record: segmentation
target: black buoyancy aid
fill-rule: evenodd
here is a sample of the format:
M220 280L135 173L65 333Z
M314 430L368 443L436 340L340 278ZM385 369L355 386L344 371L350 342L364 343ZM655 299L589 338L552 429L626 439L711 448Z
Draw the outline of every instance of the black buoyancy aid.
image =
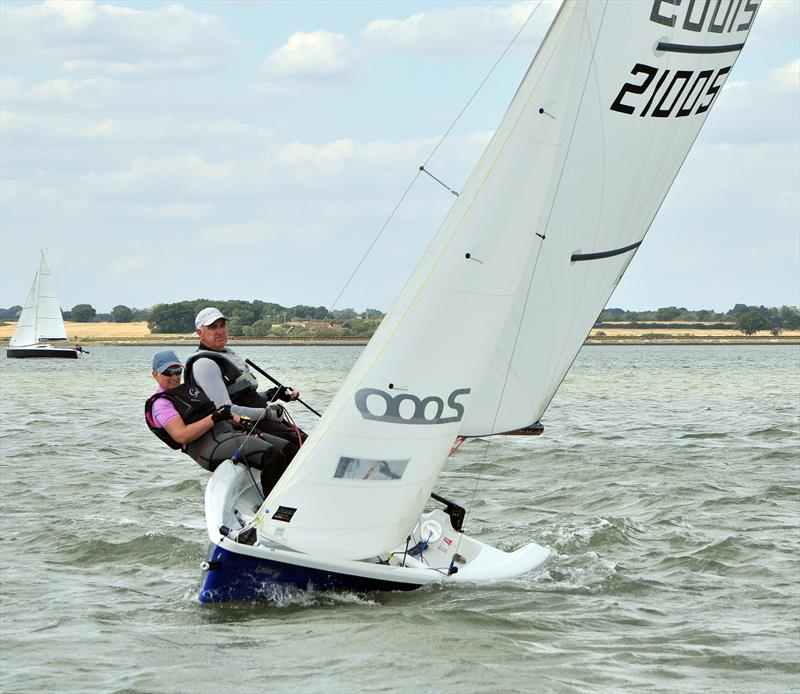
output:
M157 399L165 398L171 402L185 424L189 424L199 421L215 411L216 407L205 395L201 389L188 383L184 384L173 389L155 393L145 402L145 419L148 427L156 436L173 449L179 449L183 447L173 439L165 429L157 426L152 415L152 408Z
M242 358L227 349L220 351L208 350L201 344L197 351L188 357L184 366L184 379L186 383L195 384L192 371L194 362L202 358L211 359L219 367L229 396L233 404L251 407L264 407L269 404L269 400L258 393L258 381L256 376L251 372Z

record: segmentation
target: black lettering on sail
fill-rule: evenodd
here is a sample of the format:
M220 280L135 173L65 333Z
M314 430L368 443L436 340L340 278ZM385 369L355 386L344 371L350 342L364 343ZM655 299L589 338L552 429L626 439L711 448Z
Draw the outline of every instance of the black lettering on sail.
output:
M628 83L624 84L610 108L613 110L630 115L634 113L635 107L623 103L622 100L629 91L632 94L642 94L646 91L654 77L658 72L657 68L645 64L637 63L631 71L632 76L643 73L647 75L641 85L635 85Z
M701 0L702 4L702 13L698 21L692 21L692 14L697 0L689 0L683 25L683 29L696 32L701 32L705 21L709 6L709 0Z
M723 84L718 82L721 77L723 78L722 82L724 83L724 76L730 71L732 66L728 66L728 67L721 69L717 74L711 86L707 91L707 95L711 97L706 104L699 106L697 110L698 114L706 112L710 108L713 101Z
M653 117L668 117L677 103L686 87L693 73L692 71L681 70L676 72L670 84L653 113ZM672 91L678 80L683 80L683 83L668 108L663 108L664 103Z
M676 117L684 117L690 114L694 109L697 102L701 97L703 92L714 70L704 70L698 74L696 79L685 99L681 107L676 114ZM695 92L697 93L691 105L687 107L688 102ZM702 86L699 85L702 78Z

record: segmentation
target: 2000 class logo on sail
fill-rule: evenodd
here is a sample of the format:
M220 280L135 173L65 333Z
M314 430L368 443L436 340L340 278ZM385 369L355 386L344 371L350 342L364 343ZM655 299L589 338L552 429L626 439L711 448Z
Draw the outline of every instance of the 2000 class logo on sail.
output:
M471 388L463 388L452 391L447 400L447 405L453 413L445 417L445 404L441 397L435 396L420 397L407 393L391 394L379 389L371 388L362 388L355 393L354 399L356 407L365 419L390 423L409 424L443 424L461 421L464 414L464 405L456 401L458 397L470 393ZM384 407L377 401L382 400Z

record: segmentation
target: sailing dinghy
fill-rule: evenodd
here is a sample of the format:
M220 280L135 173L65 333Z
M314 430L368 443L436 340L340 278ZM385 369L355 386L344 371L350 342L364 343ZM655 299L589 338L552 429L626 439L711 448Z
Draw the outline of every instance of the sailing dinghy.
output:
M462 534L458 506L425 512L426 505L456 439L542 430L538 423L596 319L640 245L746 40L758 8L758 0L703 2L568 0L564 1L496 132L409 280L299 453L265 501L244 467L227 460L213 473L206 491L206 518L211 545L199 598L203 602L258 598L268 594L274 583L326 589L411 589L433 582L487 581L517 576L541 567L549 550L531 543L509 554Z
M7 357L12 358L47 357L77 359L80 350L72 347L60 346L54 343L67 341L67 336L61 312L56 295L54 281L46 261L44 251L40 251L40 263L7 350Z

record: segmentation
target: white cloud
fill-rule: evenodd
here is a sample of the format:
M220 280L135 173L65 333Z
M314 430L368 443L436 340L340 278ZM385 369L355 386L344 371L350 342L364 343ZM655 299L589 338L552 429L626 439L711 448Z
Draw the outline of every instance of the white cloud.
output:
M756 25L761 30L768 31L772 39L781 34L792 35L796 36L798 24L800 17L800 4L795 0L762 0L757 16Z
M339 172L354 156L354 145L351 139L343 139L321 146L297 143L290 143L281 148L277 153L276 162L280 166L302 171L307 175L330 175Z
M518 2L509 6L473 6L419 13L405 19L381 19L370 22L362 32L362 39L377 50L406 50L437 54L456 52L473 52L482 48L491 49L507 44L522 26L531 12L539 2ZM547 0L539 6L522 35L521 40L541 39L554 16L560 2L556 0Z
M282 246L290 245L294 247L312 247L330 236L330 229L322 224L271 221L258 220L230 223L207 225L196 234L195 241L203 245L230 249L232 239L235 239L237 244L245 244L253 246L272 244L279 240Z
M86 72L124 77L138 77L174 72L182 73L212 70L221 66L239 46L221 20L213 15L193 12L179 4L141 10L114 5L101 5L84 0L73 0L16 6L0 5L0 18L4 58L18 61L30 58L61 60L63 70L71 72Z
M199 151L181 152L169 157L137 158L120 170L90 172L80 178L81 187L99 197L110 194L128 197L144 194L161 199L214 199L253 195L259 191L280 197L287 188L296 190L297 181L301 181L307 195L317 184L330 194L330 185L346 187L347 182L365 175L374 176L392 170L409 170L422 153L430 150L431 142L380 143L356 143L348 138L318 145L298 142L269 145L258 151L219 162L211 161Z
M150 264L150 260L140 255L138 256L124 256L115 258L108 267L108 273L112 275L123 275L146 267Z
M117 256L126 259L92 289L101 302L143 305L206 293L197 277L205 262L232 267L239 262L269 277L263 296L293 303L325 303L338 292L331 267L348 269L368 244L437 142L430 133L444 131L474 84L464 60L485 49L495 58L525 20L534 3L427 4L429 12L368 23L363 17L389 17L389 4L362 4L357 19L337 18L335 31L292 34L309 20L299 11L287 23L263 25L259 45L282 46L267 59L269 75L258 70L266 52L242 51L221 17L246 41L270 5L213 3L166 6L165 2L107 2L9 3L0 0L0 125L2 129L2 287L27 288L29 269L17 274L16 263L32 242L64 251L69 272L58 272L67 305L86 300L87 280ZM666 204L658 223L670 233L654 233L651 244L664 236L663 257L653 254L655 265L673 257L671 247L694 247L699 219L714 232L713 241L744 256L763 245L776 256L797 258L770 237L796 232L798 215L798 107L797 16L800 2L765 2L751 38L675 187L672 213ZM375 250L394 270L367 277L363 297L351 303L388 306L394 282L401 282L454 198L424 174L419 178ZM491 82L429 164L430 172L458 191L492 133L478 130L496 124L515 83L490 92ZM150 264L138 264L165 238L174 239L189 259L154 288L148 281ZM367 58L375 61L377 79L349 83L345 100L337 89L298 88L297 79L341 80L363 70ZM544 3L523 36L528 53L554 12L556 3ZM226 297L252 296L254 271L231 274ZM736 300L765 302L745 286L736 286ZM205 68L230 67L221 78ZM245 254L233 239L258 249ZM124 245L131 238L141 239L140 249ZM201 68L204 73L186 80L185 73ZM524 68L522 50L513 59ZM399 55L375 55L384 48ZM159 72L159 80L138 79Z
M0 111L0 129L5 131L14 124L18 117L15 113L9 111Z
M187 152L175 156L158 159L135 159L126 170L108 173L91 173L84 177L84 182L99 191L130 194L145 190L150 191L164 190L175 196L183 196L190 192L194 195L204 195L210 190L229 187L235 178L235 167L231 161L219 164L209 162L195 152Z
M118 86L106 78L95 78L76 80L59 78L45 81L27 88L23 78L15 76L0 78L0 97L6 107L13 107L18 105L63 107L67 105L79 105L84 108L103 103L119 94Z
M350 79L362 69L362 59L360 54L350 43L345 36L324 31L316 31L311 33L295 32L285 44L277 49L264 60L263 67L264 71L272 76L308 79Z
M780 92L789 93L795 93L800 91L800 58L786 65L774 69L770 71L770 79L775 89Z
M115 160L119 157L141 158L145 152L158 150L173 153L197 147L209 150L217 147L228 152L237 147L249 149L271 139L270 132L230 118L211 119L186 117L175 115L140 117L120 117L91 113L73 112L62 103L51 104L55 100L70 101L70 95L79 95L87 88L64 81L57 85L46 83L24 91L17 90L13 95L10 89L2 91L3 104L9 103L9 108L0 113L4 143L15 147L15 151L27 154L20 162L28 161L37 167L41 166L42 147L62 149L82 146L85 155L79 160L73 159L68 165L75 170L82 170L87 163L89 152L103 159ZM54 109L38 109L40 105L55 105ZM110 143L114 145L109 151L102 150ZM135 146L134 152L128 151L126 146Z
M144 216L148 216L155 220L180 221L197 220L201 220L207 217L212 211L212 205L208 203L189 203L177 202L152 205L138 204L131 212L138 215Z

